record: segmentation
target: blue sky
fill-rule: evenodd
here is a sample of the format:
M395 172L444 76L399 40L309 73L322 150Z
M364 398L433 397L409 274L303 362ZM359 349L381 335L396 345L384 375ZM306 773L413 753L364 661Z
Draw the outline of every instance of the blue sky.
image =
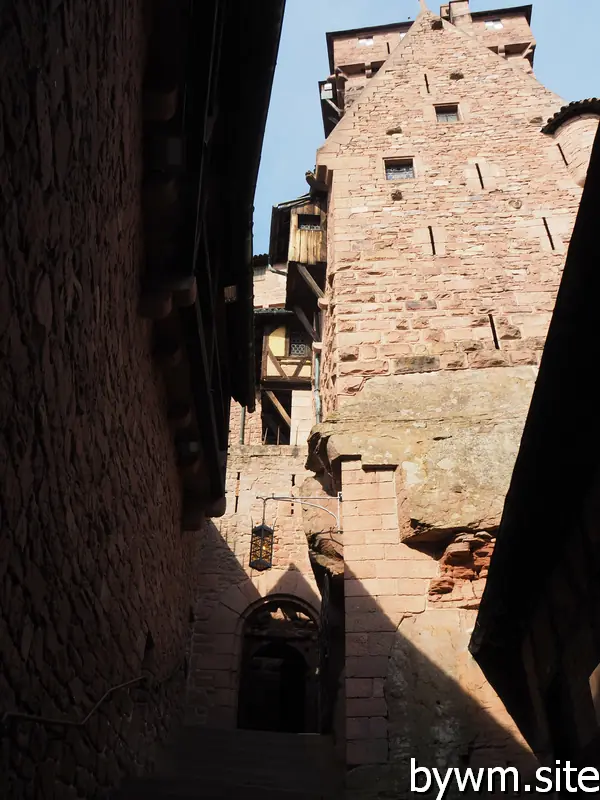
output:
M255 203L254 250L256 254L267 252L272 205L303 195L308 189L303 173L314 167L316 151L324 139L317 83L329 75L325 32L415 19L419 11L419 0L287 0L284 24L267 126ZM532 26L537 42L534 71L541 82L568 101L600 95L600 48L597 41L599 0L534 0ZM471 0L472 11L479 11L525 5L524 0ZM429 0L431 11L439 11L440 0Z

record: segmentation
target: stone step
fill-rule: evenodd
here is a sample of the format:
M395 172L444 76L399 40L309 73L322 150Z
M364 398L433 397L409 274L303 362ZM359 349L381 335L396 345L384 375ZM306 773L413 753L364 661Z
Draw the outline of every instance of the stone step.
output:
M201 779L195 780L159 778L134 779L122 788L116 800L188 800L193 797L202 800L337 800L344 795L340 793L311 792L281 789L266 788L262 786L225 784Z
M177 776L190 779L195 778L235 785L252 784L282 791L293 787L307 792L335 791L341 782L342 769L337 767L333 743L330 738L317 735L285 734L268 732L237 730L232 731L214 730L197 727L188 727L181 731L171 744L164 749L156 765L156 774Z
M163 750L155 766L155 776L130 780L123 787L119 795L120 800L183 800L190 798L221 800L228 798L243 800L334 800L343 797L343 770L336 760L333 741L327 736L239 730L230 731L209 729L197 726L187 726L179 731Z

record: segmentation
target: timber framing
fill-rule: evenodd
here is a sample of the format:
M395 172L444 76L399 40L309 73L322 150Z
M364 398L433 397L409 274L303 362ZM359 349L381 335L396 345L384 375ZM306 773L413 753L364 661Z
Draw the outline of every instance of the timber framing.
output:
M253 4L239 4L231 0L150 0L149 5L147 58L143 102L144 130L144 167L143 202L146 260L141 282L140 314L153 321L154 354L163 375L183 491L183 528L198 529L206 516L223 514L230 398L253 410L255 397L252 237L253 200L281 29L285 0L274 0L258 12ZM236 52L236 60L225 57L226 52ZM232 102L231 87L236 86L236 100ZM234 161L229 157L232 150L240 157Z

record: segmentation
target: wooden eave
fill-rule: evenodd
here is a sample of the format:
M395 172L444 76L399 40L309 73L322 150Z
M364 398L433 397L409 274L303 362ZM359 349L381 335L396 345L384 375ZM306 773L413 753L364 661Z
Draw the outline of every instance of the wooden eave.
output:
M165 387L183 488L184 527L198 528L205 514L223 514L230 401L232 397L253 411L255 394L252 238L253 202L283 16L285 0L274 0L258 13L253 4L238 4L231 0L206 0L184 4L154 0L144 90L144 206L147 261L142 281L140 312L153 320L154 354L165 375ZM236 53L236 60L225 57L228 52Z

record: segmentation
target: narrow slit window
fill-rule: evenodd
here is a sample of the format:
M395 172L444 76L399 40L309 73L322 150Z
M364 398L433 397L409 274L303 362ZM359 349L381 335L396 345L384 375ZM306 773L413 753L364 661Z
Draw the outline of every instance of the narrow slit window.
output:
M391 51L390 49L390 46L389 42L386 42L387 52L389 55Z
M385 165L386 180L407 180L414 179L415 175L413 159L403 159L401 160L386 160Z
M556 250L555 245L550 229L547 218L543 216L543 221L544 225L551 247L551 248L554 252L555 248Z
M500 344L497 332L493 315L491 313L488 315L495 348L500 350Z
M241 473L237 472L236 486L235 493L235 504L234 513L237 513L238 509L239 498L240 490L240 483Z
M484 190L485 186L481 170L479 163L476 163L476 168L481 188Z
M432 255L436 256L436 246L434 233L433 228L432 226L428 226L428 228L430 240L432 251Z
M460 118L458 105L445 105L443 106L436 106L436 113L437 121L441 123L453 123L458 122Z
M425 73L424 77L426 89L428 94L430 94L431 93L430 88L430 86L427 73L426 75Z
M569 164L562 147L559 143L557 146L563 161L568 168Z
M298 217L298 226L299 230L314 231L321 231L321 219L320 215L304 214L299 214Z

